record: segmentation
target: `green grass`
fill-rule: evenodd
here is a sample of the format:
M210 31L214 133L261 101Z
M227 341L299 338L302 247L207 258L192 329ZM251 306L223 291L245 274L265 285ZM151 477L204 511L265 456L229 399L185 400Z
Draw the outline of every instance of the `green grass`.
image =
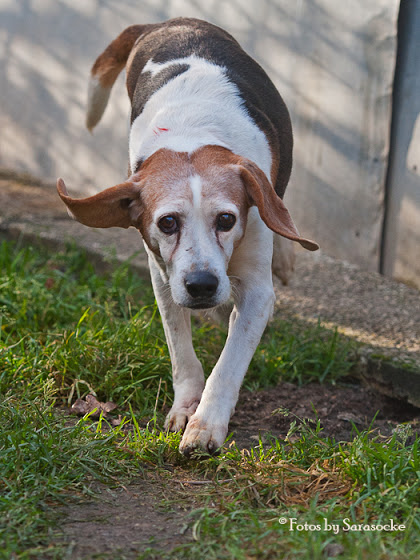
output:
M48 408L41 407L34 401L9 397L0 404L1 440L1 488L0 511L1 543L0 558L22 558L42 557L49 548L48 541L52 536L51 529L53 525L54 506L76 497L80 494L89 492L89 480L93 478L110 482L116 473L120 476L127 475L132 468L124 459L124 454L116 455L114 447L118 429L107 435L92 431L90 422L82 421L75 425L67 425ZM56 554L51 550L52 557L63 558L58 548Z
M388 440L371 433L358 433L352 442L344 443L325 438L319 426L307 421L293 423L285 441L274 440L247 453L230 446L220 457L188 462L177 451L180 435L161 432L164 414L172 400L170 364L162 327L150 286L133 274L128 266L116 266L108 277L96 275L87 257L74 246L54 256L42 251L4 243L0 245L0 487L0 558L64 558L63 547L56 544L55 513L56 505L92 492L91 481L98 480L114 485L126 482L143 468L154 466L164 481L170 464L173 479L197 478L208 482L194 498L194 509L188 520L195 539L172 553L145 552L144 558L323 558L331 542L343 548L340 558L414 559L420 556L418 507L420 482L418 443L408 438L409 427L404 426ZM316 326L311 328L276 320L267 330L246 379L246 387L256 390L285 380L301 384L311 381L334 382L352 367L348 345L336 334ZM62 407L93 392L99 400L115 402L124 420L116 429L108 426L105 419L69 421ZM209 374L225 340L225 329L194 319L193 329L198 355ZM391 518L408 526L402 533L368 532L342 532L344 518L360 523L376 523ZM291 530L278 522L279 517L296 518L300 524L334 523L342 527L337 535L327 531ZM190 491L186 488L175 499L186 500Z

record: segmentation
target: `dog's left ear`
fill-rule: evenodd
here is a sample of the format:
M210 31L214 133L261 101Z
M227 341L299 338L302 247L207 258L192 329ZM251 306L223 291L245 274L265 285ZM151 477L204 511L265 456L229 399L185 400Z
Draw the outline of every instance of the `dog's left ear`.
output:
M270 229L284 237L300 243L306 249L313 251L319 249L319 245L312 240L301 237L287 209L282 200L276 193L263 171L255 164L250 160L241 157L238 163L241 178L245 186L248 195L252 201L258 208L261 218Z
M66 186L62 179L57 179L57 188L59 196L66 205L69 213L75 219L88 227L101 228L118 227L127 228L131 226L138 228L140 225L142 209L139 184L134 181L129 181L107 189L93 196L81 199L77 199L71 198L68 194Z

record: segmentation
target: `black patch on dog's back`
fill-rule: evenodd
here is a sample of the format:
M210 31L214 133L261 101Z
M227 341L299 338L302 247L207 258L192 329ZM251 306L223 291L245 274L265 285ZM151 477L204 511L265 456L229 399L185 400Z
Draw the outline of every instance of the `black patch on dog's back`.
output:
M176 77L188 70L190 66L187 64L174 64L157 72L157 74L153 76L151 72L147 72L143 73L137 87L135 89L132 101L131 124L143 110L145 105L151 96L159 89Z

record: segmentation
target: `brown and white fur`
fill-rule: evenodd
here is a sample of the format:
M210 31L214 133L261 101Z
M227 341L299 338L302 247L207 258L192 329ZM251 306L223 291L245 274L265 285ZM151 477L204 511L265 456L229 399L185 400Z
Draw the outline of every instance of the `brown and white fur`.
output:
M140 231L148 254L152 281L163 322L173 368L174 402L166 420L166 428L175 431L185 430L179 450L188 455L195 447L214 453L223 445L242 381L273 309L274 299L272 267L285 282L293 266L290 239L310 250L318 249L317 243L300 236L282 199L291 172L293 139L289 116L285 104L262 68L246 54L232 37L220 28L199 20L180 18L163 23L128 27L99 57L93 67L90 85L87 125L91 130L101 118L112 86L120 71L126 66L128 92L132 105L129 150L131 176L127 181L86 199L70 198L62 179L57 182L58 191L73 217L87 226L104 228L133 226ZM217 308L227 303L232 297L234 302L226 344L207 382L192 345L190 321L191 309ZM273 261L273 246L278 249Z

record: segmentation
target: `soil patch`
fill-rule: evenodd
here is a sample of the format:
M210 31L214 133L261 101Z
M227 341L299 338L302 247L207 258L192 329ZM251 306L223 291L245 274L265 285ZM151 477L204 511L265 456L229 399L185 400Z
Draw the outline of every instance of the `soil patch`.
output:
M139 554L150 548L159 551L167 551L191 539L191 531L187 530L186 517L188 510L193 507L172 505L170 511L161 504L163 500L171 497L170 484L163 486L161 479L159 482L140 478L126 487L110 488L103 484L95 483L91 489L99 495L88 499L84 498L77 502L55 509L55 518L60 518L60 535L59 540L67 545L67 557L76 560L98 559L129 560L137 558Z
M239 447L250 447L258 443L259 435L271 434L280 439L284 439L293 420L308 418L320 420L324 436L346 441L353 439L355 432L353 424L360 430L365 430L372 424L372 428L384 436L389 436L399 423L410 422L414 430L420 430L420 409L402 401L390 398L359 385L321 385L314 383L299 387L290 383L283 383L275 387L255 392L242 390L235 413L230 424L230 429L233 433L233 439ZM273 411L284 408L292 413L288 416Z

